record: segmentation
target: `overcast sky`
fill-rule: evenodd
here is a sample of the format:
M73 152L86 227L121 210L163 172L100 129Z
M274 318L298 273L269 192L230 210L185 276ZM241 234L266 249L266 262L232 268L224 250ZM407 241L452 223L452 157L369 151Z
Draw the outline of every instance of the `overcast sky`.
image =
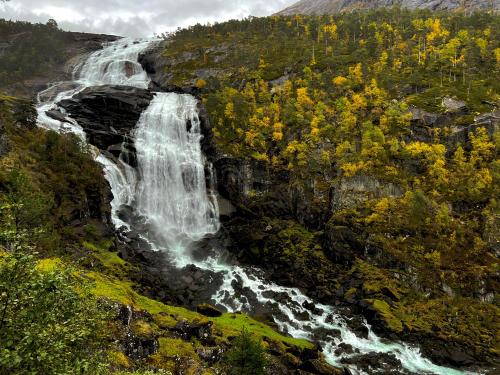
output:
M54 18L62 29L76 31L82 31L140 37L149 36L198 23L205 23L245 17L250 15L257 16L269 15L297 1L295 0L12 0L5 2L0 1L0 18L16 20L22 20L45 23L49 18Z

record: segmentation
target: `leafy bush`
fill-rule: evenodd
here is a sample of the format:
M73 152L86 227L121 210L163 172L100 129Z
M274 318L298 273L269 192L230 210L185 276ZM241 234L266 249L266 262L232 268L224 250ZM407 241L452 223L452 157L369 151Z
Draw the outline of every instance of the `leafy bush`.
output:
M0 258L0 374L65 374L86 373L95 374L100 372L99 358L101 351L107 347L103 342L103 325L107 317L104 309L100 308L85 284L72 274L71 270L44 270L37 268L36 258L24 249L17 248L13 253L4 253Z

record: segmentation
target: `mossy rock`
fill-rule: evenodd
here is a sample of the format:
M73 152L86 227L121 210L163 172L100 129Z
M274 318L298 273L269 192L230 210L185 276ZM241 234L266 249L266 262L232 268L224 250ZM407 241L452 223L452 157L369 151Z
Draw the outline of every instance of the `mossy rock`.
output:
M376 299L371 300L364 300L373 306L372 307L377 313L389 329L395 332L399 333L403 331L403 325L400 319L396 317L393 313L391 308L387 302Z
M131 328L131 332L136 336L145 339L149 339L153 337L154 335L154 329L151 324L143 320L137 320L132 323Z
M130 360L123 352L119 351L111 351L108 353L108 357L111 367L115 369L129 369L131 366Z
M159 348L157 353L149 357L149 362L159 368L171 371L177 371L177 366L180 361L185 362L192 360L193 364L195 365L201 362L201 360L195 351L193 344L177 338L161 337L159 340ZM181 373L187 373L186 371Z

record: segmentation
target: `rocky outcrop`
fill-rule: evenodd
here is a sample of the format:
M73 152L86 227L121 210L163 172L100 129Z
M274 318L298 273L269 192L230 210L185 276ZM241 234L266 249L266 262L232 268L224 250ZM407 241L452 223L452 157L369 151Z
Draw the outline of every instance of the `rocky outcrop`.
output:
M58 103L86 132L89 142L102 150L108 150L119 155L123 149L122 145L128 138L132 129L136 126L141 114L148 106L154 95L148 90L125 86L106 86L90 87L85 89L71 98ZM53 113L47 113L52 117L58 116L57 112Z
M448 138L448 143L452 145L461 144L465 145L467 149L470 145L470 134L475 132L479 128L485 128L490 137L493 137L494 133L500 131L500 109L492 112L483 114L476 117L475 118L473 123L468 125L458 126L452 128L452 134Z
M483 10L500 9L500 1L496 0L489 1L475 0L468 1L454 0L302 0L276 14L280 15L311 14L328 14L350 12L354 10L373 9L387 7L399 6L403 8L414 9L447 10L452 10L456 11L463 10L471 11L476 10Z

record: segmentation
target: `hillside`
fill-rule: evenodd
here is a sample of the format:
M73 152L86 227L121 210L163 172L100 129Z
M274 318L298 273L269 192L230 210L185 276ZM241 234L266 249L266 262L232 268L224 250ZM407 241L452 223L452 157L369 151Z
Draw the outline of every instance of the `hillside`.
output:
M356 10L368 10L386 7L400 6L400 7L414 10L417 9L442 10L459 11L466 11L500 9L500 1L496 0L482 1L484 0L447 0L443 1L427 0L301 0L276 14L281 15L305 14L310 15L331 14L349 12Z
M0 90L9 94L21 97L32 98L38 92L46 88L49 83L59 81L66 81L71 79L74 68L81 62L81 58L91 52L101 48L103 42L117 40L116 36L67 32L58 29L56 24L32 24L25 22L16 22L0 19Z
M144 57L142 62L155 76L157 86L197 86L210 118L216 152L209 155L217 170L219 193L238 207L223 225L233 241L230 248L242 261L268 269L279 283L298 286L322 302L338 300L363 312L381 333L423 343L423 352L438 362L456 365L493 360L496 350L489 319L475 320L480 316L499 316L495 301L498 240L498 116L500 51L496 16L484 13L470 15L392 9L322 17L306 16L260 18L191 28L177 32L169 43Z

